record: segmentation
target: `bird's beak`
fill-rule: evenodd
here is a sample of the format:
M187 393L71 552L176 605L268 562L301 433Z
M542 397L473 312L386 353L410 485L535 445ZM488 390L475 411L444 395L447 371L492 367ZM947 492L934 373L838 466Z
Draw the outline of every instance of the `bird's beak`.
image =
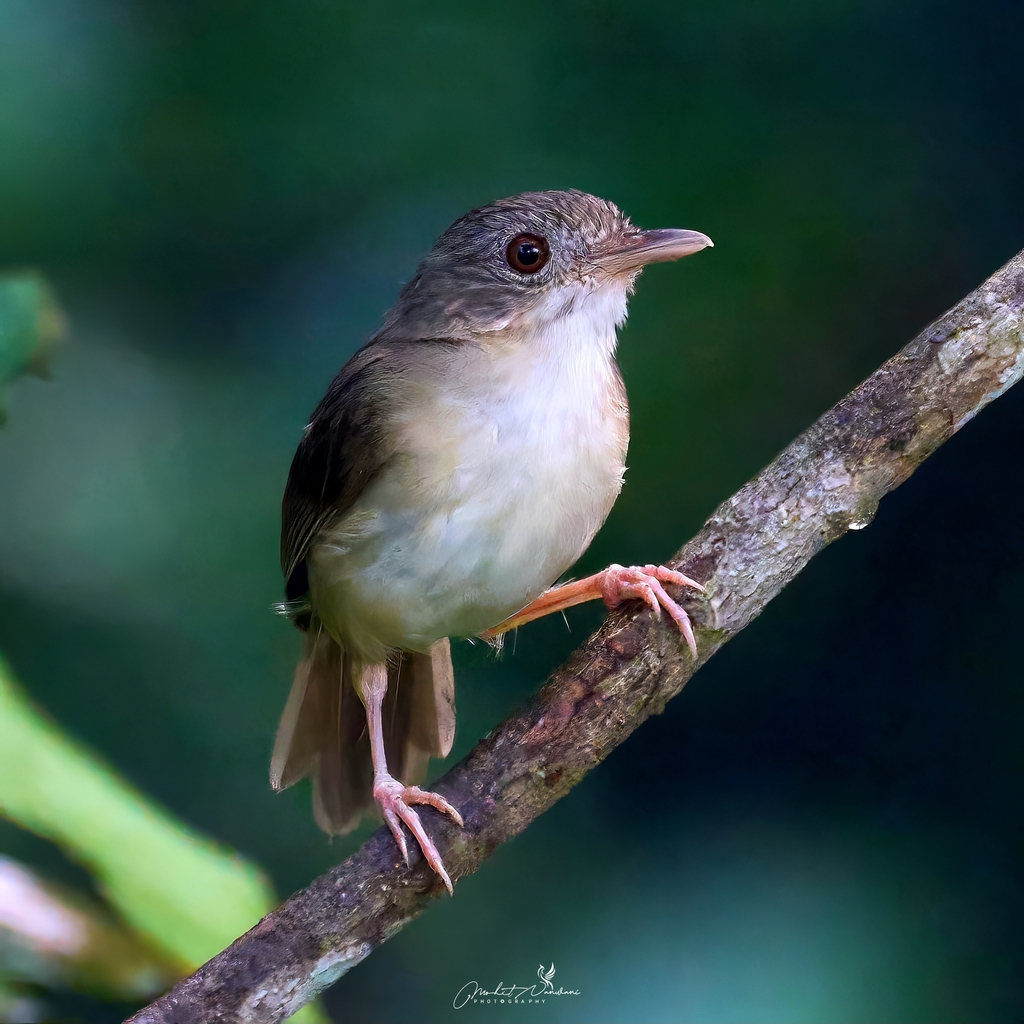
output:
M646 231L631 230L595 252L592 258L597 267L612 275L634 273L651 263L672 261L713 246L712 240L701 232L685 229L657 229Z

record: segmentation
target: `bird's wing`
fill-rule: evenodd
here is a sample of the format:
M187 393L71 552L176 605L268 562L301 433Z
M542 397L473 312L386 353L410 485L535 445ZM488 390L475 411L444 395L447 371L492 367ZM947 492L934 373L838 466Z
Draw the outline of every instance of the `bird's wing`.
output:
M304 560L313 541L326 526L355 503L366 487L394 453L394 432L388 430L389 400L401 382L395 347L372 343L356 353L335 378L308 423L292 463L282 503L281 563L287 582L286 591L289 602L300 598L308 589Z
M295 602L309 591L305 560L312 543L325 528L350 509L381 470L395 456L399 433L394 422L404 407L411 388L438 374L459 342L432 340L372 342L354 355L336 377L310 419L293 460L282 503L281 564L285 575L287 602Z

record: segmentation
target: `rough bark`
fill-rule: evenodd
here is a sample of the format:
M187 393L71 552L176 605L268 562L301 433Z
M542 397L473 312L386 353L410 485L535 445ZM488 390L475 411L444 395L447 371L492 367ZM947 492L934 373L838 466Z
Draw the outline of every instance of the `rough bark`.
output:
M429 810L422 812L454 881L474 872L496 847L517 834L565 794L649 716L659 712L706 660L757 616L816 553L845 533L870 524L882 496L906 480L922 461L1024 374L1024 251L922 333L823 416L716 512L670 564L708 585L706 597L685 596L695 627L699 657L694 661L676 632L636 607L612 615L531 700L480 742L468 757L440 779L435 788L462 811L464 828ZM382 827L349 859L313 882L172 991L131 1019L138 1024L203 1021L281 1021L340 977L443 893L443 886L418 856L405 869L390 834Z

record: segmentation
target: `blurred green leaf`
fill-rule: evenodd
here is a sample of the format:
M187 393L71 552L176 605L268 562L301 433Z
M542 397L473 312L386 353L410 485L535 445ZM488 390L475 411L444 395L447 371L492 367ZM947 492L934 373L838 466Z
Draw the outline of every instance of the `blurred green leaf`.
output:
M31 704L14 681L5 662L0 659L0 812L29 830L56 842L70 857L86 866L97 878L106 897L128 923L185 964L197 967L253 925L275 904L274 894L258 868L192 831L120 779L106 764L69 738Z
M5 978L50 987L67 987L110 1000L127 1001L151 997L167 989L184 971L179 959L158 952L94 901L73 890L41 880L32 870L0 855L0 972Z
M35 972L32 981L60 981L78 989L125 998L151 994L209 959L259 920L277 902L265 878L257 867L194 832L133 788L35 708L15 682L6 663L0 657L0 814L55 843L94 874L105 896L129 925L146 937L151 951L82 898L38 882L36 896L88 939L77 956L41 958L41 950L20 938L19 948L38 969L50 967L52 974ZM311 1004L291 1018L300 1024L320 1024L326 1018ZM13 929L0 918L0 953L6 933L13 951ZM25 1002L7 990L0 995L16 1008Z
M9 382L26 372L47 377L49 369L49 357L53 347L64 335L66 328L65 318L50 287L43 278L32 272L0 276L0 423L5 417L2 403L4 389Z

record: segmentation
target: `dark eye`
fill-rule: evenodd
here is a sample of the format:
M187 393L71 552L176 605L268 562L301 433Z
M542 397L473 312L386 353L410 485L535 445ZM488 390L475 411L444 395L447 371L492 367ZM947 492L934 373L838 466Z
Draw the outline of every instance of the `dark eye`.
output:
M540 270L546 263L550 254L548 243L543 237L532 234L524 233L516 236L510 241L506 249L506 255L507 261L511 268L522 274L533 274Z

